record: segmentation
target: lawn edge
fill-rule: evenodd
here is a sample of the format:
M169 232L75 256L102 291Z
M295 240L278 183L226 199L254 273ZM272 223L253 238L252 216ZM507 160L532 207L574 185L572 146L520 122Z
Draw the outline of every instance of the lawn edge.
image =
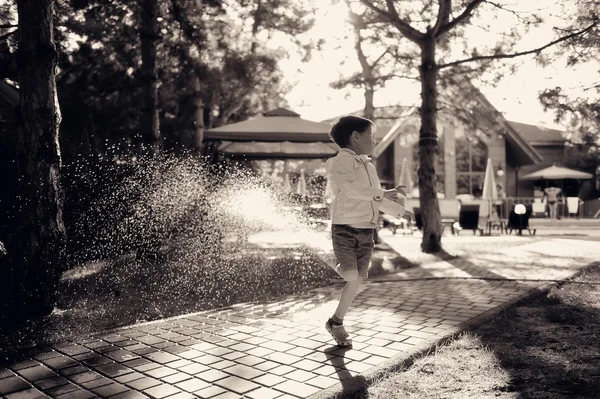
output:
M381 364L368 369L357 376L343 382L338 382L334 385L310 396L306 399L340 399L359 392L381 379L387 374L400 372L407 369L413 365L415 361L432 353L440 346L448 344L466 332L474 330L501 313L520 304L534 299L548 292L553 288L561 286L564 282L549 282L532 288L527 292L460 324L456 327L456 331L448 334L439 334L434 342L415 346L414 350L405 352L390 358ZM563 280L565 281L572 280L599 263L595 261L580 267L574 274Z

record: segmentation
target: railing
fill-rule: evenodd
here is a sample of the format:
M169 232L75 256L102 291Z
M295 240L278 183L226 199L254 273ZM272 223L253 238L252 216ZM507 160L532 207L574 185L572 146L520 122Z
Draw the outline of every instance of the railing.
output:
M509 213L514 207L517 204L532 205L533 210L532 217L535 218L544 218L549 216L549 211L547 201L541 202L541 198L537 200L533 197L507 197L498 208L502 218L506 218ZM575 214L570 214L567 203L567 199L563 197L558 197L557 202L557 218L572 218L579 217L582 213L583 206L580 204L578 207L578 212Z

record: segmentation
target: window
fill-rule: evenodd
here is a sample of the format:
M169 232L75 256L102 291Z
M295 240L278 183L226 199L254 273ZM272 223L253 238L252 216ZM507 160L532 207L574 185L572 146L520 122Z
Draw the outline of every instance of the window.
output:
M486 145L478 136L469 137L461 136L456 138L456 161L457 183L457 194L469 194L477 197L481 196L488 154L488 150Z

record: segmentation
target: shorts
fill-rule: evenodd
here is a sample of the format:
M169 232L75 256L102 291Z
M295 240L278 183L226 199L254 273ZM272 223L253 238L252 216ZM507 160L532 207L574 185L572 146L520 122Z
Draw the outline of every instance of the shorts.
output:
M352 227L348 225L339 225L333 224L331 229L332 233L332 241L334 253L342 271L357 270L358 275L366 279L368 276L368 270L374 246L374 229L360 229Z

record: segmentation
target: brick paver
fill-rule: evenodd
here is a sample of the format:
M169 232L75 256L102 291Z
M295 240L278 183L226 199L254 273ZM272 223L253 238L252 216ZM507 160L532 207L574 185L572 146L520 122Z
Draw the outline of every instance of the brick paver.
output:
M459 331L462 325L515 299L542 285L543 281L525 281L517 279L542 280L567 278L583 266L600 258L598 243L556 239L535 242L523 239L523 245L513 245L495 253L441 260L433 257L421 267L406 270L384 278L372 279L362 286L345 324L355 340L351 350L336 347L323 327L324 321L335 310L341 285L332 285L270 303L249 303L135 326L66 342L0 369L0 396L8 398L33 398L45 396L71 398L109 397L118 399L139 398L237 398L270 399L307 398L344 381L373 370L392 359L399 360L434 344L442 338ZM431 256L408 251L410 245L418 247L409 237L383 237L390 246L407 258ZM483 243L490 237L468 238ZM486 279L469 279L472 275Z

